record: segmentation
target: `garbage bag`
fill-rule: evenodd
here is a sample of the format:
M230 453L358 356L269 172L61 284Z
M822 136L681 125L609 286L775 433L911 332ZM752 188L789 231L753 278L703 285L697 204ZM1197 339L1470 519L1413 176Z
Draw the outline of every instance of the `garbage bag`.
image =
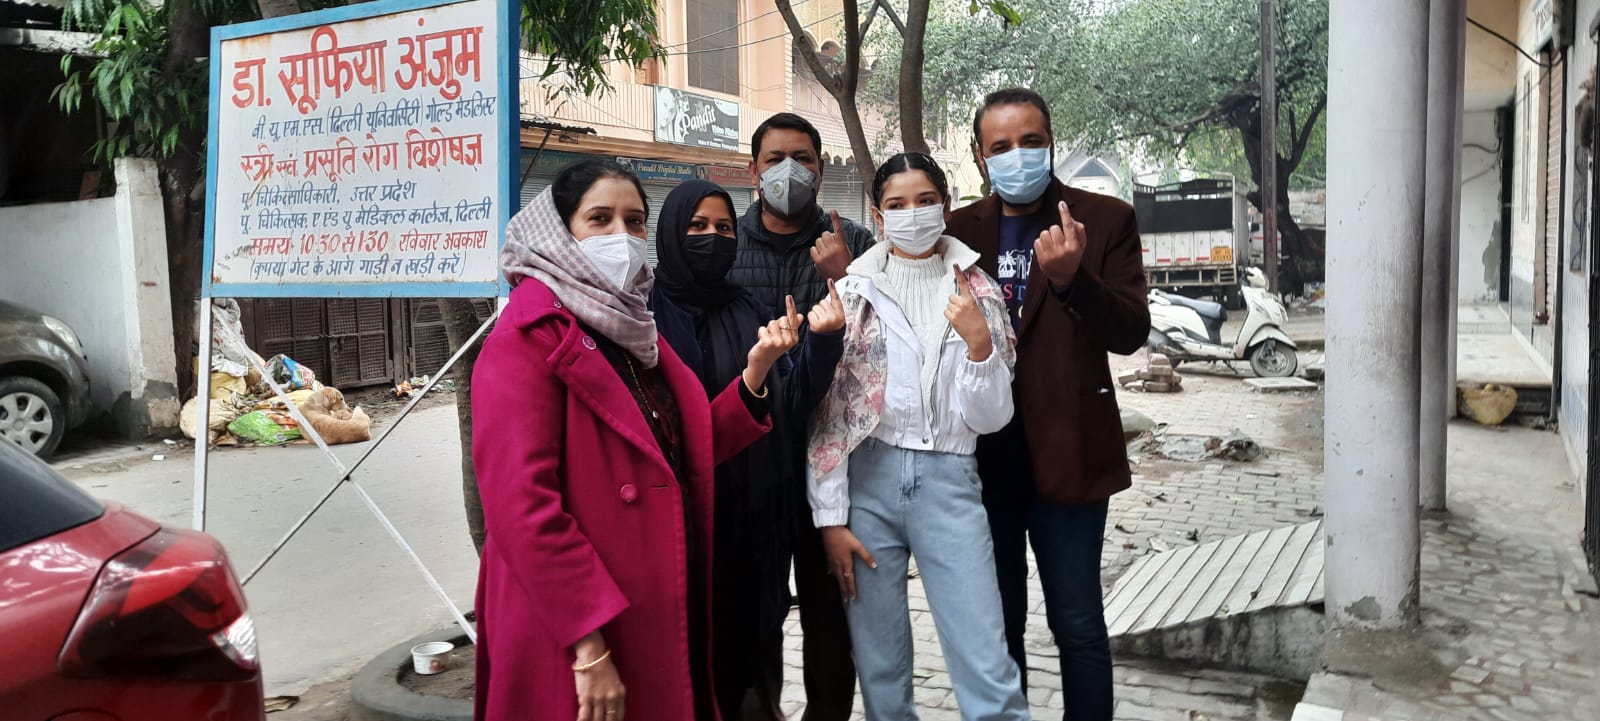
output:
M207 442L213 441L221 434L227 430L229 424L243 414L230 399L213 397L210 402L207 422L209 432ZM190 398L182 407L180 414L180 430L190 439L198 439L197 428L197 418L198 398Z
M297 440L302 437L301 431L295 422L283 414L257 410L246 413L227 425L228 431L240 439L263 445L277 445Z
M245 378L214 370L211 375L210 392L210 398L230 400L235 393L240 397L251 395Z
M279 354L270 359L266 365L272 380L287 391L311 389L316 381L314 372L309 368L284 355Z
M236 299L229 298L213 298L211 364L212 370L237 377L244 377L248 375L253 354L245 343L240 308Z
M1458 408L1460 414L1485 426L1496 426L1504 422L1514 411L1517 405L1518 395L1514 388L1492 384L1487 384L1480 387L1464 387L1459 389Z

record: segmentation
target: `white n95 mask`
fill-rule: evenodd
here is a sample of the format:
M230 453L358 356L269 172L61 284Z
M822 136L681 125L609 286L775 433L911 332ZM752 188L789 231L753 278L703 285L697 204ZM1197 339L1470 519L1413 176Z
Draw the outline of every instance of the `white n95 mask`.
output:
M647 240L627 233L615 233L586 238L578 242L578 247L601 274L619 290L625 291L630 290L631 282L636 278L646 262Z

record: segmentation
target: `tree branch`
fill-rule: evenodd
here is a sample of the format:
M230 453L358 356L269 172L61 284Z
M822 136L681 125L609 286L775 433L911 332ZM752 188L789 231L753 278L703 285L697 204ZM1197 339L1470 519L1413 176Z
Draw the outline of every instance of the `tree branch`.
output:
M874 4L874 8L881 7L904 39L907 32L907 25L898 15L894 8L888 4L887 0L876 0ZM924 7L922 12L925 16L927 13L926 6L928 2L921 2ZM850 0L846 0L846 4L850 4ZM910 12L914 13L917 11L913 10ZM866 33L863 28L863 35Z
M908 25L902 27L903 38L899 77L899 90L898 94L902 143L905 151L926 154L930 152L927 140L924 119L924 45L929 15L930 0L909 0L907 17Z
M853 99L856 95L860 78L862 43L859 8L853 0L845 0L844 5L845 58L840 80L841 89Z
M1327 98L1326 93L1319 93L1318 98L1309 115L1305 124L1299 130L1293 139L1294 143L1288 165L1288 169L1291 173L1300 166L1318 120L1325 108Z
M861 33L863 37L866 37L875 18L880 5L875 2L869 9L864 19L861 23Z
M818 56L816 46L799 21L792 8L792 0L774 0L778 10L796 43L800 44L802 58L820 84L837 99L844 91L842 79L829 71ZM849 9L854 8L853 2L846 2L847 13L852 14ZM852 19L847 19L847 29L855 25ZM850 93L853 97L853 86Z

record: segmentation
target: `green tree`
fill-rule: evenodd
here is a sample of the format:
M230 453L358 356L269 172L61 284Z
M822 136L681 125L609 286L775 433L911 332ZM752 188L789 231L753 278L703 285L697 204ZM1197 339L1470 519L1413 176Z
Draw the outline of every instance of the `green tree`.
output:
M351 3L334 0L69 0L64 12L65 28L93 34L94 62L68 57L63 60L64 80L55 93L60 105L69 112L81 110L87 100L101 108L114 126L93 149L96 158L106 161L126 155L156 159L164 204L177 366L181 380L193 381L190 363L196 348L195 313L203 267L209 35L211 27ZM546 62L542 78L553 93L591 95L609 90L607 67L617 61L634 67L660 54L652 0L521 0L523 45ZM456 369L458 414L461 430L463 487L472 536L481 551L483 535L482 516L471 458L470 380L476 349L470 349ZM479 325L470 301L447 301L443 310L451 341L459 347Z
M904 0L903 11L888 0L866 0L867 11L863 14L855 0L845 0L843 12L844 37L838 57L829 58L819 55L814 41L805 31L793 9L791 0L775 0L776 6L785 21L804 65L838 103L860 177L870 179L877 170L871 144L865 133L861 115L862 81L892 74L892 84L876 86L879 94L867 94L868 102L881 98L899 120L901 146L908 152L929 153L928 134L929 123L925 120L926 96L924 92L925 41L934 13L933 0ZM1006 0L962 0L971 16L981 15L1008 27L1021 20ZM870 74L864 72L864 59L874 48L892 48L896 60ZM886 45L874 40L871 30L878 16L886 17L895 31Z
M925 89L948 119L968 117L985 92L1008 84L1032 87L1050 99L1056 135L1064 146L1103 150L1249 176L1260 187L1259 63L1258 0L1017 0L1012 5L1023 20L1015 27L1001 27L963 15L966 0L944 0L945 12L935 12L926 39ZM1279 124L1276 154L1280 179L1279 226L1291 265L1308 272L1321 261L1308 252L1304 233L1288 212L1287 194L1290 187L1307 187L1322 177L1327 60L1327 0L1279 0L1277 49ZM1258 190L1249 197L1258 208L1263 204Z
M1259 191L1264 157L1260 121L1258 4L1249 0L1149 0L1122 6L1097 19L1084 37L1087 53L1061 53L1067 72L1042 77L1042 86L1052 97L1073 98L1080 111L1097 112L1100 124L1076 114L1075 133L1093 148L1123 140L1150 154L1183 151L1193 138L1222 131L1236 136L1256 187L1248 197L1260 209L1264 203ZM1276 52L1278 69L1279 143L1269 152L1279 177L1292 180L1318 138L1326 103L1327 57L1327 0L1284 0L1277 4L1279 31ZM1288 192L1292 182L1280 183L1276 199L1278 224L1288 262L1284 288L1296 293L1305 274L1318 271L1321 259L1313 256L1306 235L1289 212Z

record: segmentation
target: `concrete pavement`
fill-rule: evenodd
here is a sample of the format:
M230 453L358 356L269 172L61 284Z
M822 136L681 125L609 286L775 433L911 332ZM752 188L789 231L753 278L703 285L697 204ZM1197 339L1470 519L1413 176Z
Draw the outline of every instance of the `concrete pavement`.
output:
M1424 520L1421 571L1423 630L1404 637L1351 633L1333 637L1323 657L1328 670L1313 677L1296 720L1401 721L1542 721L1550 719L1592 720L1600 714L1600 602L1575 590L1587 580L1578 541L1582 532L1582 505L1556 434L1519 429L1487 429L1459 421L1450 427L1449 513Z
M1560 591L1556 546L1577 539L1571 525L1577 506L1556 436L1519 429L1497 431L1461 426L1452 428L1452 465L1455 518L1427 522L1423 599L1438 631L1466 639L1441 685L1424 690L1400 689L1384 678L1314 689L1310 701L1354 692L1366 711L1418 708L1470 718L1581 718L1583 691L1595 684L1595 604ZM1196 463L1140 458L1134 488L1112 499L1103 564L1107 587L1134 559L1160 550L1308 520L1322 513L1322 393L1274 394L1251 392L1234 371L1186 365L1183 393L1119 395L1121 402L1181 435L1221 435L1236 427L1260 442L1268 455L1253 464L1219 460ZM342 488L332 503L247 590L258 625L269 694L309 694L318 703L275 715L283 721L343 719L340 684L368 658L422 631L449 626L449 616L350 490ZM471 602L476 566L460 508L454 411L448 406L416 412L358 475L465 609ZM224 541L241 570L250 566L330 482L333 472L316 448L228 449L213 454L212 532ZM1150 659L1118 658L1116 719L1287 720L1302 688L1298 683L1256 675L1182 667ZM68 463L64 472L100 496L122 500L164 522L187 526L192 466L182 450L162 462L94 459ZM960 717L920 581L910 585L915 645L915 695L923 721L952 721ZM1032 579L1029 642L1033 687L1029 694L1036 718L1057 718L1065 704L1037 579ZM804 709L797 617L790 615L783 708L793 715ZM1114 368L1142 365L1139 356L1114 361ZM340 455L354 456L360 447L344 447Z

